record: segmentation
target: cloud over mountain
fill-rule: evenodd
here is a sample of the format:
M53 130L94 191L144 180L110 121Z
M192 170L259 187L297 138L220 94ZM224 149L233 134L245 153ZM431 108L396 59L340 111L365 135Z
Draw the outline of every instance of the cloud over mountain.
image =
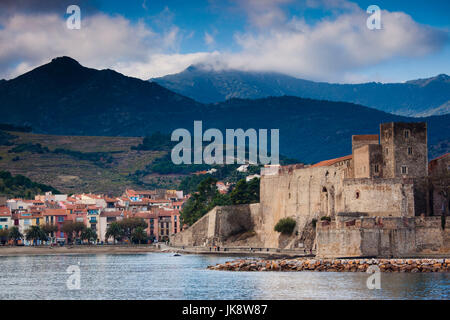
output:
M286 12L285 5L293 4L293 0L255 0L233 1L227 3L246 16L246 27L234 33L234 51L214 49L186 52L180 49L180 43L193 33L176 25L174 19L152 18L166 22L166 26L156 31L143 20L131 21L123 16L106 14L92 10L86 14L82 11L82 30L70 30L66 28L64 15L54 9L60 5L53 2L46 8L20 6L22 1L15 2L7 1L2 6L11 14L0 16L0 77L12 78L46 61L53 56L70 55L86 65L98 68L113 68L128 75L145 79L178 72L193 64L200 63L216 69L236 69L252 71L273 71L310 79L342 82L353 78L358 71L393 59L405 57L412 58L421 57L441 50L449 41L448 31L417 23L407 13L382 11L382 30L369 30L366 26L367 13L355 3L345 0L312 0L302 1L304 9L320 7L330 13L314 23L308 22L300 16ZM202 34L208 46L217 41L206 29ZM165 8L163 14L171 13L169 8ZM93 7L93 1L84 1Z

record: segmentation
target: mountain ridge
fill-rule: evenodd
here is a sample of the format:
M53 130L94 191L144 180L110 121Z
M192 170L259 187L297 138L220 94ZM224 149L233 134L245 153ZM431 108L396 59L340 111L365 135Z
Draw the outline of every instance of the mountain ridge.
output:
M191 131L195 120L202 120L204 130L211 128L222 130L233 128L276 129L280 129L280 153L307 163L315 162L348 154L351 149L351 136L357 134L378 133L380 123L395 121L427 121L429 130L430 157L449 150L450 115L421 118L411 118L395 115L353 103L337 102L288 96L263 98L251 100L247 99L233 98L223 102L204 104L183 96L163 87L159 84L125 76L112 70L97 70L84 67L73 59L62 57L16 78L0 84L0 114L2 122L31 127L35 133L64 135L101 136L146 136L158 131L167 134L178 128L185 128Z
M149 80L155 82L178 93L204 103L211 103L223 101L235 97L253 99L275 96L295 96L315 99L356 103L387 112L408 116L438 115L450 113L446 105L450 100L450 76L443 74L430 78L411 80L404 83L387 83L371 82L359 84L344 84L321 82L317 82L296 78L276 72L250 72L235 70L225 70L217 71L206 69L201 66L193 65L179 73Z

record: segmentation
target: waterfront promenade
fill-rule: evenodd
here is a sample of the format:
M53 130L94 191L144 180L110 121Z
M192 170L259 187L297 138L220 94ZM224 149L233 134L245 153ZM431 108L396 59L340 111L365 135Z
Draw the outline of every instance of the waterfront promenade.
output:
M68 245L62 247L40 246L6 246L0 247L0 256L36 255L68 254L130 254L137 253L158 252L162 251L157 246L153 245L74 245L72 246Z

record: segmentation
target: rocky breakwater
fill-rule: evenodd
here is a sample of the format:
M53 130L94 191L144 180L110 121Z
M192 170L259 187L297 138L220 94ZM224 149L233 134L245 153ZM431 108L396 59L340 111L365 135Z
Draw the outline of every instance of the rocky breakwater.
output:
M240 259L207 267L211 270L234 271L305 271L328 272L366 272L371 265L378 266L381 272L450 272L450 259L289 259L267 260L256 260L252 259L244 260Z

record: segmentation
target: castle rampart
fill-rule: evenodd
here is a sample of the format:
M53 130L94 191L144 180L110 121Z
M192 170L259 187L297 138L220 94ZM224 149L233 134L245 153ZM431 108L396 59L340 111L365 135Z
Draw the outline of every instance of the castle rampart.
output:
M248 206L233 206L214 209L190 228L174 237L175 243L191 243L203 245L214 242L224 242L226 238L240 230L253 230L260 246L271 248L303 248L307 244L315 247L320 256L399 256L426 253L448 253L449 244L448 221L439 217L429 217L433 214L448 215L448 156L433 160L428 170L426 123L389 123L380 125L380 135L357 135L352 137L352 154L344 157L322 161L313 165L267 166L261 170L260 191L260 203ZM273 229L279 220L289 217L297 221L294 232L288 240ZM310 232L316 223L315 232Z

